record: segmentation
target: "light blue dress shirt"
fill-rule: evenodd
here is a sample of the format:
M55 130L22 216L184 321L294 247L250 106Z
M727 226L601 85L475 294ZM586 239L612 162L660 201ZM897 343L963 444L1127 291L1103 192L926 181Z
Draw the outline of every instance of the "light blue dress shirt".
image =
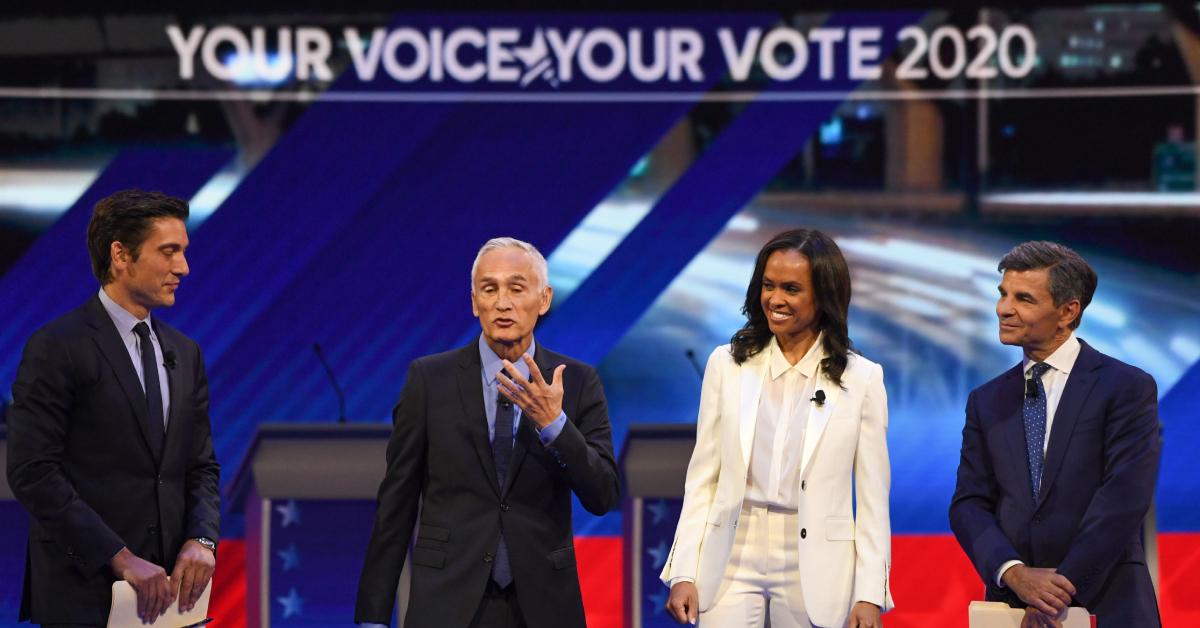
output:
M155 362L158 366L160 391L162 399L164 429L170 415L169 384L161 345L149 316L144 319L138 319L118 304L101 288L99 292L99 300L114 324L129 355L138 378L145 393L145 381L139 344L139 336L132 330L138 323L145 322L151 330L149 335L155 355Z
M503 369L503 360L491 349L481 333L478 342L482 368L481 373L484 396L484 403L488 426L489 442L493 442L495 437L496 407L500 397L499 386L496 375ZM566 420L565 412L561 411L556 420L549 425L537 431L539 439L544 446L549 446L561 432ZM528 380L530 374L528 366L524 360L518 360L513 364L524 380ZM514 409L513 429L514 443L522 414L521 408L517 405ZM536 341L531 339L530 348L524 353L532 357L536 350Z
M503 368L503 360L489 347L481 333L478 342L481 364L481 375L483 387L484 404L488 428L489 442L495 441L496 409L499 394L499 386L496 376ZM548 426L537 431L538 437L543 446L550 447L565 426L566 418L565 411L560 411L558 418ZM520 407L514 404L513 437L515 446L515 437L519 427L522 414ZM519 360L513 364L526 381L529 376L529 367L523 360ZM384 624L369 623L363 622L358 624L358 628L389 628ZM536 349L536 343L533 339L525 355L534 356Z

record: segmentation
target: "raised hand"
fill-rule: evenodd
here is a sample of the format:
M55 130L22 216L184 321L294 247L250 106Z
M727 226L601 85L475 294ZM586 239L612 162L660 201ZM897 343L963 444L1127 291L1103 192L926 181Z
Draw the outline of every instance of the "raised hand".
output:
M522 359L527 363L531 378L526 382L514 365L507 360L503 361L504 371L497 373L497 381L499 385L499 392L519 407L524 415L537 424L539 428L546 427L555 421L562 412L563 387L562 374L567 366L563 365L557 366L552 375L552 381L547 383L531 357L523 354Z

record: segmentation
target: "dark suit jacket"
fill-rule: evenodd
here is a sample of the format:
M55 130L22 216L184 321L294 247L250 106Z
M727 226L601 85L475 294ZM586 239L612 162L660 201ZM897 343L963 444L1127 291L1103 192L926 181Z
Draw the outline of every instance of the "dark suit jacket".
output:
M1155 381L1143 371L1100 353L1081 341L1081 349L1055 412L1046 455L1039 503L1034 504L1029 477L1022 412L1025 379L1020 364L972 392L968 399L957 485L950 509L950 522L958 541L987 585L987 598L1024 606L1009 589L996 586L995 574L1007 560L1018 559L1033 567L1055 568L1076 586L1075 602L1097 615L1099 626L1158 626L1159 619L1141 537L1142 523L1154 496L1160 449L1160 438Z
M475 341L461 349L420 358L412 363L394 415L394 429L387 451L387 472L378 492L378 509L358 591L355 621L390 624L399 577L412 534L420 502L420 524L412 553L413 571L406 626L456 628L467 626L481 602L503 526L519 603L530 628L585 627L574 552L572 528L572 491L588 511L599 515L613 508L619 497L619 483L613 452L606 402L598 375L592 367L538 346L534 360L548 382L556 365L565 364L563 408L568 421L550 448L542 447L530 419L521 415L508 477L502 490L498 484L488 435L478 345Z
M165 442L160 453L149 446L145 396L126 347L97 296L35 332L26 345L13 388L13 403L8 420L8 479L14 494L31 516L21 618L38 623L106 624L114 575L107 563L122 547L171 571L179 549L189 537L219 538L218 465L213 452L208 411L208 389L202 358L195 343L157 318L152 318L164 355L175 354L175 367L167 369L171 401Z

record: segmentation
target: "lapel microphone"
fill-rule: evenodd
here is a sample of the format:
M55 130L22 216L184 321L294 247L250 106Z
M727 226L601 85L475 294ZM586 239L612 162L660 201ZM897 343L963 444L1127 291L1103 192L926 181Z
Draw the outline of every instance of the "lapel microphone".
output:
M164 354L164 366L170 370L174 370L177 364L175 351L171 350L167 350Z
M814 395L810 400L816 403L818 407L822 407L826 399L826 395L823 390L817 390Z
M512 407L512 403L510 399L500 394L499 405L500 407L506 410Z
M1038 397L1038 388L1036 383L1033 378L1025 379L1025 396L1028 398L1034 398Z

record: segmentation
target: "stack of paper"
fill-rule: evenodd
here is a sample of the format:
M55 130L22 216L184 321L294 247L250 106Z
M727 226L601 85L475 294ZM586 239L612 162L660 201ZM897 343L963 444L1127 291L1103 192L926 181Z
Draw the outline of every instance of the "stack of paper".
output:
M160 628L183 628L202 625L208 622L207 615L212 587L211 583L205 589L200 598L189 612L179 613L178 599L166 612L150 624L143 624L137 613L137 599L135 590L126 581L117 581L112 584L112 604L107 628L142 628L149 626Z

